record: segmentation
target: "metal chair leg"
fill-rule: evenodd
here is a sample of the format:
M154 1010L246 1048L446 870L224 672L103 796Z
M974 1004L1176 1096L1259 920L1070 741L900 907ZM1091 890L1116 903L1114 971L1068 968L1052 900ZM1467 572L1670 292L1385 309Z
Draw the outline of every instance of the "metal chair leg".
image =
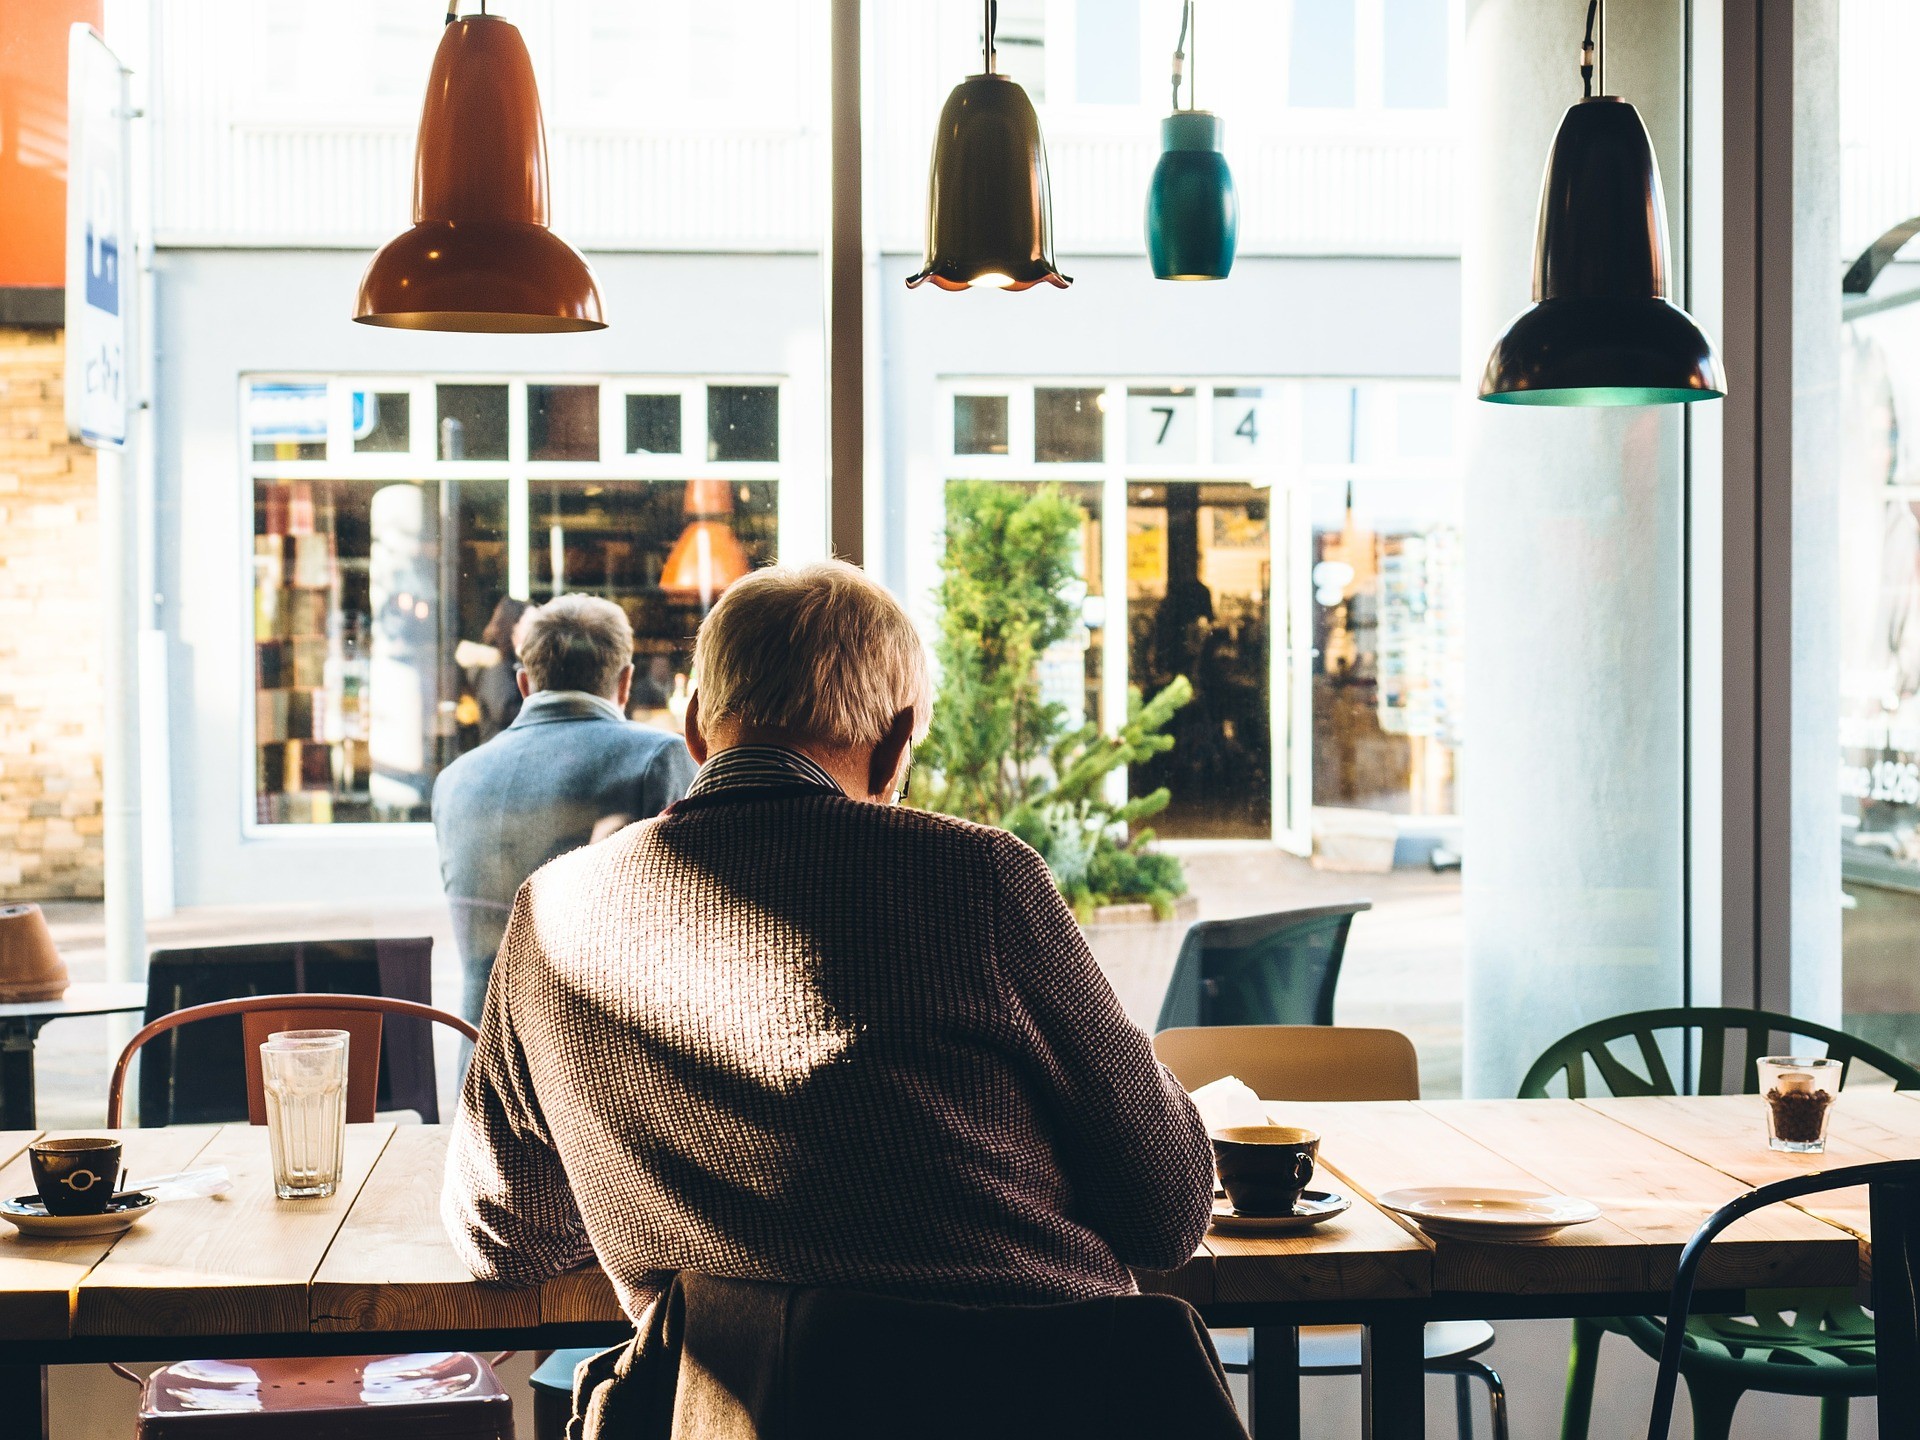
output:
M1457 1372L1455 1376L1455 1392L1458 1434L1461 1440L1473 1440L1474 1433L1471 1385L1467 1374Z
M1493 1368L1474 1358L1459 1357L1429 1364L1429 1373L1445 1373L1456 1375L1456 1398L1464 1403L1468 1395L1467 1383L1468 1377L1477 1378L1487 1386L1492 1440L1509 1440L1509 1426L1507 1400L1504 1382ZM1463 1403L1460 1410L1460 1429L1463 1440L1470 1440L1472 1428L1469 1408Z

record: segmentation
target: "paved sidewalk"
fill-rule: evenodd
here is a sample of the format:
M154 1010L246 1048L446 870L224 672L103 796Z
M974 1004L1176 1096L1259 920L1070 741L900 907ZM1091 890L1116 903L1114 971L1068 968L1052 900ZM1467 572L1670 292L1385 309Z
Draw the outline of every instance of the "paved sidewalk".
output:
M1463 932L1459 877L1409 869L1376 876L1319 873L1300 859L1271 849L1248 849L1186 855L1189 882L1207 919L1368 897L1375 905L1353 925L1336 1006L1340 1023L1401 1028L1415 1039L1427 1095L1442 1097L1459 1094ZM446 908L437 895L413 905L354 907L325 904L195 908L149 924L150 947L282 939L431 935L435 940L434 995L441 1006L457 1010L461 986ZM59 1021L43 1032L37 1052L40 1120L51 1127L96 1126L103 1118L111 1023L104 1018ZM75 980L104 980L103 913L99 903L47 902L43 907ZM454 1042L443 1034L442 1074L452 1075Z

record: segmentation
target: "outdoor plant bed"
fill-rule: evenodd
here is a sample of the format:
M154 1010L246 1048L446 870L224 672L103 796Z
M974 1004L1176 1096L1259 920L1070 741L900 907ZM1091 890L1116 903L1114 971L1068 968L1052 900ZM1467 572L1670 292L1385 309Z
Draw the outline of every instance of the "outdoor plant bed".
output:
M1117 904L1097 907L1080 925L1087 943L1129 1017L1149 1033L1153 1030L1187 929L1199 916L1199 901L1189 893L1173 901L1171 918L1161 916L1147 903Z

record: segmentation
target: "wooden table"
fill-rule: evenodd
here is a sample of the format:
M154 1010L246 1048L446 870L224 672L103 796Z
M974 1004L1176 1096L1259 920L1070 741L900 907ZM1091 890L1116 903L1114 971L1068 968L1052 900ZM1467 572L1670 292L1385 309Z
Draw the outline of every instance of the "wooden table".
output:
M1259 1440L1298 1434L1297 1325L1344 1321L1368 1326L1365 1416L1370 1434L1392 1440L1425 1435L1420 1327L1431 1319L1662 1313L1681 1245L1707 1215L1754 1183L1820 1167L1821 1160L1767 1151L1759 1100L1735 1099L1275 1104L1274 1118L1321 1130L1323 1167L1355 1201L1349 1213L1310 1235L1262 1240L1209 1236L1188 1266L1143 1282L1191 1300L1213 1324L1254 1326L1252 1387ZM481 1287L467 1276L440 1230L436 1209L447 1134L440 1126L350 1126L348 1175L338 1195L322 1201L275 1202L263 1130L242 1125L123 1132L133 1176L219 1163L233 1171L234 1190L222 1197L166 1204L123 1237L48 1243L0 1233L0 1413L16 1414L43 1390L41 1366L64 1363L458 1348L534 1348L615 1343L627 1330L608 1281L596 1270L565 1275L534 1291ZM1748 1289L1855 1285L1869 1256L1865 1197L1844 1193L1759 1213L1737 1224L1711 1254L1698 1303L1703 1310L1740 1311ZM1595 1201L1604 1218L1536 1246L1433 1241L1370 1203L1380 1192L1417 1183L1563 1190ZM1920 1155L1920 1099L1862 1092L1841 1097L1827 1164ZM33 1131L0 1132L0 1195L31 1191L24 1150Z

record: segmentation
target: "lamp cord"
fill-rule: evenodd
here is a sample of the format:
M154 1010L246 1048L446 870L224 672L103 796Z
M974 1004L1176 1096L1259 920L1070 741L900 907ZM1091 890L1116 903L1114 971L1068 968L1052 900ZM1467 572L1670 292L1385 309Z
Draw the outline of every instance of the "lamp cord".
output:
M983 45L985 74L996 74L996 51L994 42L997 29L997 0L984 0L983 35Z
M1193 0L1183 0L1180 35L1173 55L1171 80L1172 90L1172 109L1177 112L1180 108L1180 91L1186 70L1187 52L1186 47L1193 18ZM1189 87L1189 109L1194 105L1193 90Z
M1582 77L1584 98L1593 99L1593 82L1595 70L1595 54L1596 50L1594 34L1599 0L1589 0L1586 22L1585 37L1582 44L1580 72Z

